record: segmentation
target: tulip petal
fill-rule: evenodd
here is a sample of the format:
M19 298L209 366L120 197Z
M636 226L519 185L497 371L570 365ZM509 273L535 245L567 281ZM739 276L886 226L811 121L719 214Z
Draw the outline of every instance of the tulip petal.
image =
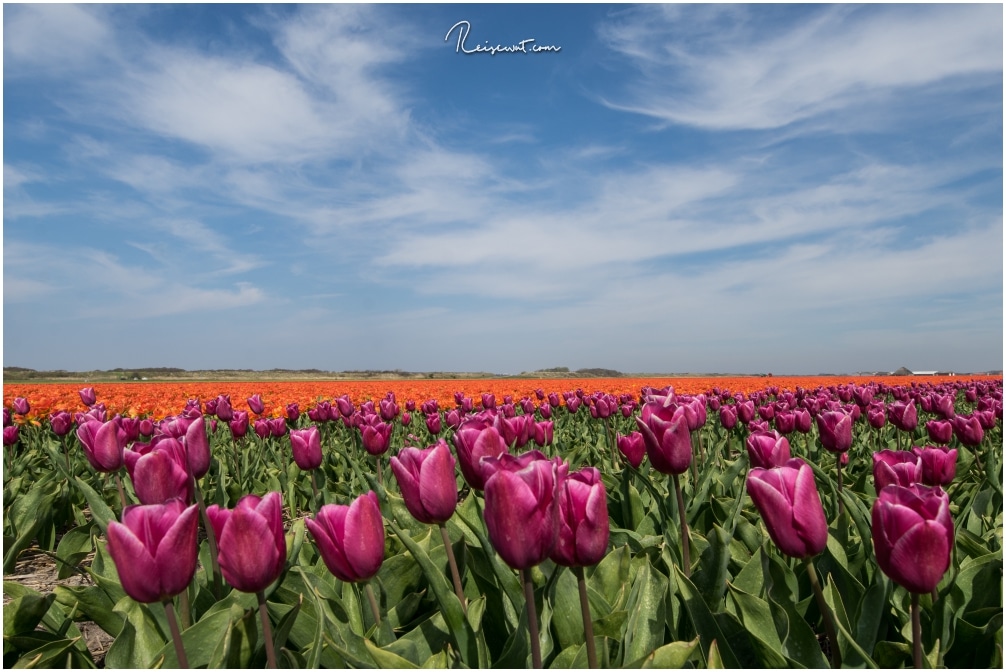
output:
M185 590L194 576L198 552L198 506L192 505L184 510L164 536L157 548L155 559L157 571L161 584L161 592L165 595L175 595Z
M239 591L254 593L264 589L278 577L275 569L279 556L275 545L271 544L274 533L265 517L250 507L243 506L240 501L238 506L234 509L219 539L219 549L218 560L225 579Z
M158 570L155 560L148 547L125 525L112 520L109 524L106 534L108 541L107 549L116 566L123 589L131 597L138 602L149 603L160 601L161 597L157 580Z
M345 533L343 537L343 547L345 555L359 580L366 580L376 575L381 566L384 556L384 532L383 519L377 503L371 497L363 496L354 501L350 507L345 519Z
M925 521L912 528L899 538L891 550L888 563L889 567L885 571L891 578L911 592L918 593L928 593L936 588L949 566L950 552L945 526L933 521Z
M456 508L458 496L455 475L455 461L445 444L437 444L426 457L419 472L418 491L419 498L430 522L441 523L450 519Z

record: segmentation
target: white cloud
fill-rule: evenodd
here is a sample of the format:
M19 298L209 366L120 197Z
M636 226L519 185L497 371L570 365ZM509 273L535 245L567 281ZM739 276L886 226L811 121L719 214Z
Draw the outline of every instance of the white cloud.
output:
M98 15L102 9L88 6L43 3L39 4L12 4L4 7L4 77L34 74L39 70L50 73L82 70L92 66L95 60L107 52L111 30Z
M667 17L661 9L646 7L599 29L602 37L611 48L637 61L641 74L627 99L610 99L611 106L656 117L666 121L712 129L769 129L883 99L909 87L938 84L952 77L986 76L977 83L992 87L995 74L1002 71L1002 7L998 5L915 5L880 8L831 7L812 12L806 19L780 30L751 30L756 18L746 13L769 15L771 11L758 9L721 11L698 9L695 16L685 9Z

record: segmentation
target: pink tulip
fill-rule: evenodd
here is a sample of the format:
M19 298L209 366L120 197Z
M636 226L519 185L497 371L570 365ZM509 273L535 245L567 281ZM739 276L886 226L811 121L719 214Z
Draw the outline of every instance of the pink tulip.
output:
M619 450L626 459L633 467L638 469L645 455L646 447L643 436L639 431L635 431L627 435L616 434L616 444Z
M445 441L441 439L434 445L422 450L407 446L389 460L401 490L402 496L409 511L416 520L428 524L437 524L446 522L454 513L457 503L457 489L455 473L456 462Z
M197 560L198 507L194 505L187 507L179 500L170 500L162 504L126 506L122 514L122 523L114 521L109 523L107 531L107 549L116 567L123 590L133 599L143 603L162 602L184 591L194 576Z
M784 466L791 458L790 445L787 439L776 432L754 432L747 437L746 445L751 467L767 469Z
M674 408L670 403L648 402L642 408L641 416L635 420L644 439L648 456L653 467L662 473L669 474L680 474L686 472L692 460L691 438L683 407Z
M282 524L281 495L277 492L271 492L263 497L251 494L244 496L231 511L213 504L207 508L207 513L215 533L218 545L218 563L225 579L230 585L241 592L256 593L265 589L279 577L286 561L286 542Z
M85 405L89 407L93 406L96 402L96 395L93 387L86 387L79 390L78 394L82 402Z
M921 465L921 483L930 486L946 486L952 482L956 474L956 468L957 450L945 447L915 447L912 452L919 457Z
M758 509L773 541L782 552L792 557L801 558L811 557L822 552L827 544L827 524L811 467L801 459L795 457L782 466L769 469L754 468L750 470L747 479L747 492Z
M557 541L559 522L558 504L559 470L555 462L545 459L523 460L504 454L485 483L485 501L484 516L490 540L502 559L513 569L528 569L548 558Z
M96 420L79 424L77 431L77 436L81 443L86 459L96 471L108 473L118 471L123 465L123 459L124 444L120 439L118 426L114 420L102 423Z
M586 467L580 471L570 474L562 480L559 489L559 525L557 542L549 557L559 565L577 567L593 565L599 562L606 554L610 534L606 492L598 468Z
M261 415L264 411L264 404L260 394L254 394L246 400L251 411L257 415Z
M872 529L874 549L878 564L883 572L894 581L913 593L927 594L935 589L950 565L950 557L954 542L954 528L949 509L949 498L943 490L917 486L909 488L890 484L879 493L872 510Z
M151 444L133 444L132 449L124 451L124 462L134 488L137 497L142 504L159 504L175 498L182 500L186 504L192 500L193 494L185 450L179 441L167 436L162 435L155 438Z
M337 579L347 582L358 582L368 580L377 574L383 562L384 554L384 528L377 495L371 491L359 497L349 506L329 504L322 507L314 519L308 518L305 523L315 540L320 555L328 568Z
M488 422L481 419L474 419L463 422L458 428L452 438L463 477L472 489L479 490L484 489L486 477L483 473L481 461L485 457L496 457L509 451L508 447L497 429Z
M873 470L875 489L878 493L888 485L900 485L908 487L921 481L922 469L919 457L911 451L889 450L883 450L873 453Z
M321 464L323 459L319 430L317 426L313 425L305 429L297 430L290 430L289 434L294 460L300 469L308 471L318 468Z

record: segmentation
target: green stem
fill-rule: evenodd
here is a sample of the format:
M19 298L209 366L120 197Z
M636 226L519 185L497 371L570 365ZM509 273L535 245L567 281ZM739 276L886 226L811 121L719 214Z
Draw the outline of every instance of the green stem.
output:
M679 515L681 538L683 571L686 577L690 577L690 540L683 497L679 483L679 479L677 474L673 474L672 478Z
M911 610L913 649L913 664L916 669L922 669L921 621L920 616L919 594L912 592Z
M179 606L181 625L182 629L188 629L191 625L191 609L188 591L188 588L179 594Z
M376 624L380 625L381 621L380 612L378 604L371 583L367 581L365 588L365 590L371 610L375 620Z
M315 511L316 514L319 507L320 501L319 492L316 480L315 470L311 470L310 473L311 481L315 502Z
M211 570L213 578L213 586L212 591L215 598L219 600L222 594L222 582L221 573L218 560L218 548L214 530L208 516L204 500L198 481L193 475L194 491L199 508L204 529L206 533L210 552Z
M573 567L572 570L577 579L582 619L584 625L584 629L588 660L588 664L591 669L596 669L599 667L598 663L591 616L587 591L584 575L582 567Z
M838 453L836 462L837 468L837 488L838 510L838 519L841 520L844 514L844 504L842 496L843 482L841 456L842 458L842 453Z
M804 563L807 569L809 580L813 589L816 601L824 623L825 632L829 642L829 649L831 654L832 666L835 670L841 666L841 655L839 650L836 629L832 613L826 602L814 567L810 558L804 558Z
M257 591L257 596L261 621L263 629L263 636L265 640L265 645L267 657L267 668L273 669L277 668L277 664L272 632L271 625L269 619L264 591Z
M538 625L535 607L533 583L531 577L530 570L519 570L520 575L524 588L525 599L533 667L539 669L543 668L540 646Z
M179 667L188 669L189 665L176 618L174 608L169 597L168 597L163 603L171 633L177 659L178 659Z
M122 509L123 511L127 505L124 489L121 478L120 473L116 471L115 475L116 483L120 498Z
M467 614L467 604L462 585L456 559L445 524L440 522L439 526L449 563L455 592L462 606L464 612Z

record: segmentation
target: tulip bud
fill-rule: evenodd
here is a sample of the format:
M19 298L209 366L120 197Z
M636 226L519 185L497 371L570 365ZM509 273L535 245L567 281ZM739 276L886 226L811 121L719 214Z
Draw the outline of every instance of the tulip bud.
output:
M442 430L442 422L439 413L434 413L425 416L425 420L426 426L429 432L434 435L438 435Z
M796 417L794 413L787 411L780 411L776 413L774 420L776 431L782 434L789 434L796 430Z
M616 434L616 444L619 450L626 459L634 468L638 468L642 462L646 449L645 442L642 433L635 431L627 435Z
M248 414L242 411L234 411L231 419L228 424L231 431L233 438L241 438L245 436L247 432L249 423Z
M322 507L314 519L308 518L305 523L315 540L319 552L325 564L335 577L344 582L357 582L369 580L378 573L384 558L384 528L377 495L371 491L359 497L347 506L330 504Z
M215 413L218 418L226 422L230 422L234 416L234 411L232 407L229 395L219 395L216 400Z
M131 449L123 452L124 463L133 485L135 493L141 504L160 504L172 499L178 499L187 504L192 500L193 494L192 486L186 460L185 450L179 441L171 437L162 435L157 437L149 444L134 443Z
M944 419L950 419L955 417L955 406L954 408L955 395L949 394L947 395L934 395L933 400L932 411L940 416Z
M751 433L747 439L746 444L751 467L767 469L784 466L791 458L790 444L787 439L776 432L762 432Z
M257 418L253 425L255 433L263 440L269 437L271 433L271 428L269 420L265 418Z
M65 411L59 411L50 415L50 423L53 433L59 436L64 436L68 434L72 428L73 420L71 415Z
M908 432L914 431L918 423L917 411L915 406L914 399L907 402L892 402L887 408L889 421L900 430Z
M495 457L508 452L508 447L497 429L487 421L479 419L466 421L459 426L452 438L456 451L462 474L469 486L476 490L482 490L485 485L485 476L482 471L481 460L485 457Z
M722 405L719 410L721 425L725 428L723 429L731 430L736 426L738 419L738 413L735 405Z
M170 500L166 503L140 506L127 506L122 513L122 523L110 521L107 531L107 550L115 564L123 590L136 601L146 603L164 601L184 591L194 576L197 560L198 508L194 505L187 507L179 500Z
M848 451L852 442L852 417L844 412L836 411L826 411L817 416L817 424L822 445L828 452L841 453Z
M264 404L260 394L255 394L247 399L247 402L251 411L257 415L261 415L264 411Z
M96 471L108 473L118 471L123 465L123 459L124 444L120 441L118 427L114 420L102 423L96 420L79 424L76 434L81 443L86 457L88 461Z
M950 556L954 541L954 529L949 510L949 496L941 490L918 486L912 488L890 485L881 490L873 505L872 516L872 535L877 562L883 572L894 581L912 593L927 594L936 588L950 564Z
M549 557L559 565L577 567L595 565L606 555L610 531L605 488L598 469L593 467L587 467L562 479L559 489L559 522L557 542Z
M96 394L93 387L87 387L79 390L78 394L83 404L89 407L93 406L96 402Z
M271 492L260 498L252 494L244 496L231 511L214 504L207 508L207 514L216 535L218 546L218 563L225 579L230 585L241 592L256 593L265 589L279 577L286 561L286 542L282 524L281 497L279 492Z
M922 473L920 459L913 451L883 450L873 453L873 470L875 489L878 493L885 487L892 484L907 487L920 482Z
M401 419L401 423L403 427L407 427L411 425L412 416L408 410L402 413Z
M921 483L930 486L946 486L952 482L956 474L956 468L957 450L944 447L930 447L915 447L912 452L919 457L921 466Z
M361 428L362 442L364 447L368 453L375 456L384 454L389 449L393 425L378 421L374 423L365 425Z
M648 402L642 408L642 417L637 417L636 421L644 440L650 461L654 468L664 474L680 474L686 472L692 460L691 438L683 407L674 408L666 403L662 405L657 402Z
M550 419L552 416L552 406L548 402L544 402L539 406L539 410L543 419L546 420Z
M945 445L949 443L953 435L953 426L951 422L946 420L933 420L926 422L925 427L930 440L936 444Z
M183 441L187 458L188 467L194 477L198 479L203 477L209 470L211 459L209 443L204 420L201 415L191 422L186 429Z
M554 438L554 423L550 421L544 421L542 422L534 423L534 442L539 446L552 445ZM524 416L529 418L532 416Z
M9 425L4 427L3 428L3 445L8 446L15 445L19 439L19 425Z
M317 426L313 425L305 429L290 430L289 434L291 443L294 460L301 470L309 471L318 468L321 464L323 458L320 439L320 434Z
M827 524L811 467L801 459L795 457L782 466L769 469L755 468L750 470L746 482L747 491L760 513L772 540L784 554L801 559L822 553L827 543Z
M3 407L3 427L11 426L12 422L12 415L10 411L7 407Z
M748 424L753 420L755 412L755 407L754 402L750 400L746 400L737 404L737 416L739 421L744 424Z
M457 409L450 409L445 415L445 423L453 430L457 430L462 422L462 417Z
M963 445L971 447L979 446L984 438L984 433L979 420L974 414L967 416L956 415L951 421L954 433Z
M22 397L16 397L13 401L12 406L14 413L18 415L27 415L30 410L30 405L26 398Z
M437 524L446 522L453 514L457 504L457 489L455 471L456 462L445 441L441 439L435 444L423 450L407 446L389 460L401 490L402 496L409 511L416 520L428 524Z
M299 404L295 403L286 404L286 415L287 419L291 422L295 422L299 419L300 413Z
M500 460L494 471L485 484L485 498L484 517L491 542L502 559L513 569L528 569L548 558L557 541L559 523L558 508L558 467L555 462L545 459L534 459L528 462L514 458Z
M284 418L280 417L269 419L269 427L271 436L278 437L285 435L287 432L287 426Z

